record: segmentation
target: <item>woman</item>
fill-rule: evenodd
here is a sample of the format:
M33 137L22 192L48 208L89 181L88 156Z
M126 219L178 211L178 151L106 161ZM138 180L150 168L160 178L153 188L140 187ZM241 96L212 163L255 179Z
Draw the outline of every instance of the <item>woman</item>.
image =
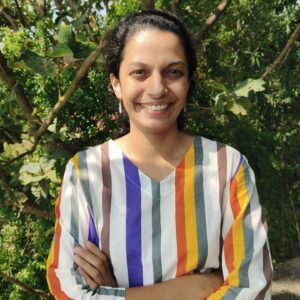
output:
M146 11L130 15L119 23L110 33L105 50L105 57L112 87L122 110L123 106L129 116L130 130L127 135L81 152L74 156L67 165L60 196L56 206L57 219L54 240L47 264L48 283L52 294L58 299L157 299L187 300L200 299L271 299L270 286L272 271L267 241L266 229L263 224L261 210L256 191L254 175L244 156L231 147L200 137L193 137L185 134L178 129L178 117L184 109L196 63L195 53L189 36L181 21L173 15L162 11Z

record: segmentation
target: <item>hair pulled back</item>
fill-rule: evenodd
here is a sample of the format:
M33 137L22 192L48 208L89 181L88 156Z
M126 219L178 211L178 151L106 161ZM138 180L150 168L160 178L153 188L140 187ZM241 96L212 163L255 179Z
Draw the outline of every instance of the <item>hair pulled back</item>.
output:
M119 71L122 60L123 50L128 40L136 33L145 29L156 29L173 33L180 38L185 54L188 65L188 73L190 80L193 75L197 64L196 59L196 55L192 40L183 23L176 15L168 12L157 10L145 10L143 11L131 14L120 20L120 21L108 34L107 40L103 52L106 63L106 67L108 72L113 74L117 78L119 78Z

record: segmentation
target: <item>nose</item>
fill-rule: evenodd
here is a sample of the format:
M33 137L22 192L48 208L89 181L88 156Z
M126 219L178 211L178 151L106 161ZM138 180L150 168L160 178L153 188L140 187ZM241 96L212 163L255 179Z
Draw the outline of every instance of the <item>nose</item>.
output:
M154 99L158 99L163 97L166 93L166 89L167 90L165 85L163 76L158 72L153 72L147 81L147 91L149 96Z

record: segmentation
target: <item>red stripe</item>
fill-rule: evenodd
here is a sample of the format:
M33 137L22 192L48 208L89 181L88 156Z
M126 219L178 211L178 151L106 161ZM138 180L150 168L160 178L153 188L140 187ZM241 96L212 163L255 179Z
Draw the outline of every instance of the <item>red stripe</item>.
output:
M73 300L67 296L62 290L61 292L61 286L59 280L56 275L55 270L58 267L59 259L60 240L61 234L61 227L59 221L60 214L61 192L60 192L55 209L56 215L55 233L54 238L53 246L51 247L54 247L54 253L53 262L50 263L48 267L47 273L48 281L49 288L51 292L57 299L62 300ZM53 249L50 250L53 251Z
M186 273L187 255L186 237L185 226L185 218L184 195L184 171L185 165L184 160L178 166L176 170L175 184L176 188L176 226L177 248L177 269L176 276L182 275Z

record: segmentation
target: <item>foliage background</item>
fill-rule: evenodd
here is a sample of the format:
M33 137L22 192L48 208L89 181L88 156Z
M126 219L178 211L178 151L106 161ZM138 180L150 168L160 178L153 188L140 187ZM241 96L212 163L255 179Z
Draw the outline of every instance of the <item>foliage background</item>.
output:
M139 1L135 0L98 1L80 0L31 1L27 0L0 0L0 219L0 299L29 299L50 298L45 278L45 264L53 233L54 215L53 210L65 164L74 153L89 146L98 144L122 134L126 121L124 117L117 114L117 103L108 91L108 77L104 70L101 56L89 56L96 48L105 32L122 16L132 11L147 7L153 7L175 11L182 17L197 41L199 63L195 78L195 84L184 119L184 130L192 134L198 134L230 144L246 155L255 172L261 201L269 224L269 238L274 263L300 255L299 142L300 53L299 33L300 6L295 0L238 0L234 1L178 0ZM79 67L85 64L89 71L85 72Z

